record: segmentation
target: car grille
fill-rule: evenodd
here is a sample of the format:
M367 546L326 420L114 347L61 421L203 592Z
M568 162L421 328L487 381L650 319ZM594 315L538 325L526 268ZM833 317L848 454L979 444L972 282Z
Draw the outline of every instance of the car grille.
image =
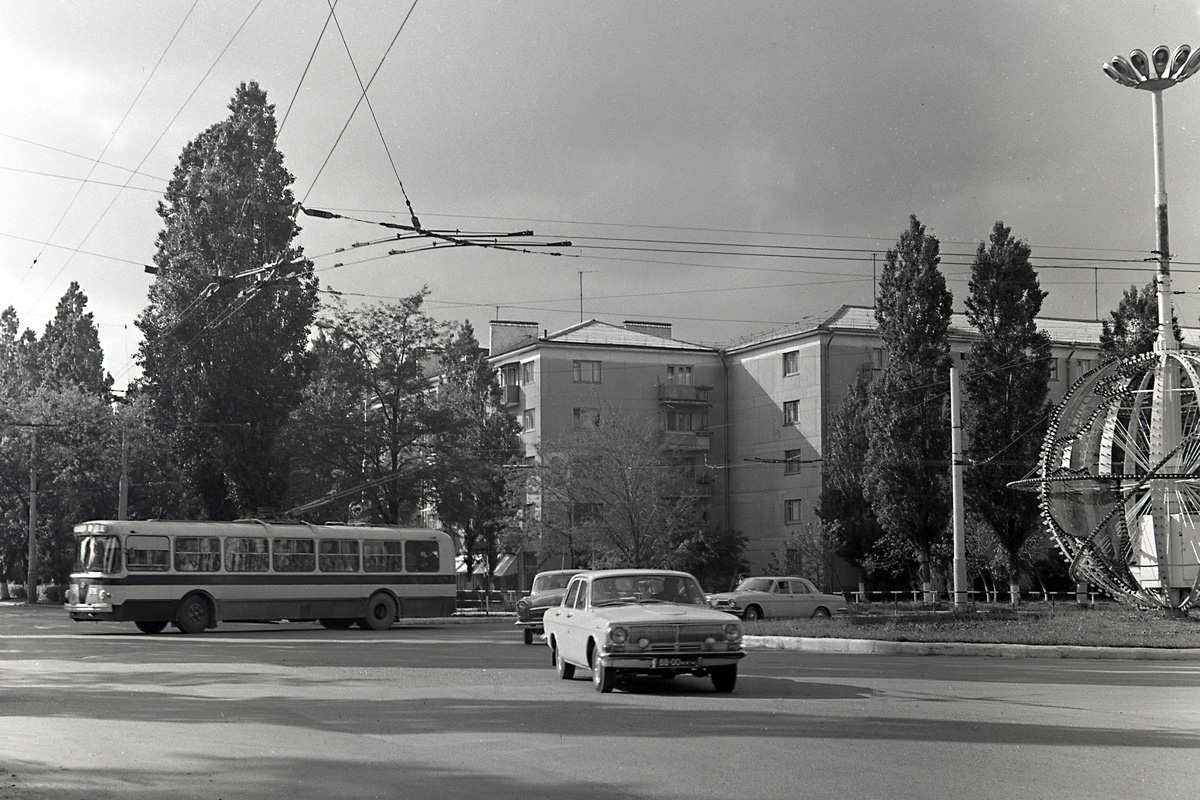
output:
M650 640L649 652L686 652L691 651L700 652L706 649L705 644L706 640L711 638L715 643L725 643L724 624L699 625L670 625L630 626L630 642L635 645L642 637Z

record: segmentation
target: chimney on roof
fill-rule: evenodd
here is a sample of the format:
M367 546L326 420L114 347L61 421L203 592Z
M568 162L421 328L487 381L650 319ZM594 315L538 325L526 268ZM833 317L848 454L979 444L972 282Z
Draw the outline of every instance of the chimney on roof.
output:
M668 339L672 338L672 324L666 323L643 321L626 320L623 324L624 328L628 330L652 336L664 338Z
M490 328L489 345L489 354L493 356L537 341L538 335L538 323L532 322L501 320L494 320L489 323Z

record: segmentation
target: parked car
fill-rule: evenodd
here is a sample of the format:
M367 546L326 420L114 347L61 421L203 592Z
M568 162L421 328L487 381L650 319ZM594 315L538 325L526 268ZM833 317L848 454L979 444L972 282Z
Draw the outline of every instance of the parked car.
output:
M810 581L804 578L790 576L786 577L750 577L741 581L733 591L709 595L709 603L713 608L733 614L747 621L752 621L766 617L802 617L829 616L834 613L847 611L847 605L844 597L819 591Z
M566 591L570 578L581 571L577 569L542 571L534 577L529 595L519 600L516 605L517 617L516 626L523 629L524 644L528 645L533 644L535 635L541 634L544 613L549 606L558 605Z
M627 569L585 572L573 576L560 605L548 608L544 620L545 637L560 679L571 680L577 668L591 669L594 687L600 692L611 692L621 677L636 674L672 678L681 673L710 678L716 692L731 692L736 685L738 662L744 655L741 623L735 617L708 607L701 586L691 574L676 571Z

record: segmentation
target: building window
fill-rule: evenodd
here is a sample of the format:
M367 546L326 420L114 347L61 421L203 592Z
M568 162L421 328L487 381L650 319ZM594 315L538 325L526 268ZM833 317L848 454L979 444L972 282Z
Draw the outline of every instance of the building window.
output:
M600 503L584 502L577 502L573 504L573 514L574 524L581 525L589 523L602 521L604 517L604 505Z
M881 370L883 367L883 350L880 348L872 348L871 353L871 365L873 370Z
M791 499L785 501L785 524L799 524L801 520L801 499Z
M576 360L572 362L573 364L573 383L601 383L601 361L592 361Z
M599 419L600 413L599 409L593 408L575 408L573 411L573 430L583 430L587 428L594 428L599 426Z
M671 385L689 386L693 385L693 368L689 365L669 365L667 368L667 382Z
M516 386L519 382L519 374L520 364L507 364L500 367L500 386Z
M795 575L800 573L803 569L802 558L802 554L800 549L790 547L786 549L785 558L785 567L788 574ZM797 591L800 587L797 585L792 585L792 591ZM793 581L792 584L798 584L798 582Z
M785 474L797 474L801 472L801 467L802 451L798 449L792 450L785 450Z
M1052 357L1049 361L1050 368L1049 369L1049 380L1054 381L1059 381L1058 359Z
M522 417L522 424L523 430L529 431L536 427L536 408L528 408L524 410Z
M799 421L799 400L785 401L783 408L784 414L783 425L796 425Z
M1077 369L1077 375L1081 376L1092 369L1092 359L1076 359Z
M794 375L799 372L799 351L791 351L783 353L783 373L785 376Z
M522 375L522 384L525 385L536 383L536 364L532 361L525 362L521 365Z
M666 417L666 430L676 432L691 432L696 430L697 413L689 411L680 411L673 409L668 409Z

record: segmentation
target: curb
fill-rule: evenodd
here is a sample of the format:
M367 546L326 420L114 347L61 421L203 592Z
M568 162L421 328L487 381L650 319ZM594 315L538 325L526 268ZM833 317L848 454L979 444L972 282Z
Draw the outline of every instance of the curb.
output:
M769 636L745 636L743 642L747 649L762 650L778 650L857 654L873 654L915 656L965 656L1003 658L1114 659L1137 660L1200 660L1200 648L1096 647L1064 645L1028 645L976 643L909 642L851 639Z

